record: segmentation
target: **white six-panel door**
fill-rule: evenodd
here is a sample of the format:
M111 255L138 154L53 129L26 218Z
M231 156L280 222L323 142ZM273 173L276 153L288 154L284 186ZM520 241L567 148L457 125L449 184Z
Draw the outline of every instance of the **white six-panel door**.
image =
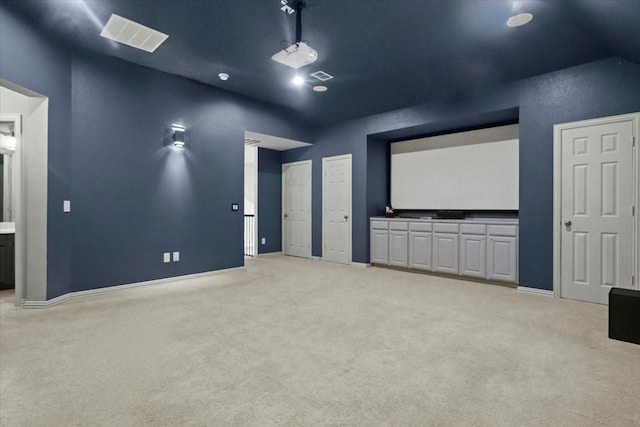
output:
M351 228L352 182L351 154L347 155L323 158L323 260L338 263L351 264Z
M560 297L604 304L608 303L608 293L611 287L632 288L634 241L633 213L634 193L634 122L630 119L620 121L576 127L561 130L560 138L561 168L560 224L556 224L560 237Z
M283 246L285 255L311 258L311 173L312 165L311 161L283 164Z

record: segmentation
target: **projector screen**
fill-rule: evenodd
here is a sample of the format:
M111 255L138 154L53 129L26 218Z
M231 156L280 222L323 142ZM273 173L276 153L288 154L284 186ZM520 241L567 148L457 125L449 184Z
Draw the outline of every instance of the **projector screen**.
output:
M519 153L518 124L500 127L400 142L391 144L391 203L394 209L433 210L518 210L519 202Z

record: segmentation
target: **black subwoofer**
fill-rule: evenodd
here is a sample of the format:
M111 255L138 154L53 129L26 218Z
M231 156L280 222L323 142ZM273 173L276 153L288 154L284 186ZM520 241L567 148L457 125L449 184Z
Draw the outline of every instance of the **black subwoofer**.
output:
M612 288L609 294L609 338L632 343L640 344L640 291L616 288Z

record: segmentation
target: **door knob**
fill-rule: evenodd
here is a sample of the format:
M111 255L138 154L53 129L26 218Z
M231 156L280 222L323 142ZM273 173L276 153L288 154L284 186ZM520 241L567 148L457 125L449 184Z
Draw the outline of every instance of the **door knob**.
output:
M570 221L565 221L564 224L566 227L570 227L572 224L573 223L569 220Z
M348 220L349 216L348 218L348 215L345 215L344 218L346 220Z
M284 218L287 218L288 216L289 215L285 213L284 216Z

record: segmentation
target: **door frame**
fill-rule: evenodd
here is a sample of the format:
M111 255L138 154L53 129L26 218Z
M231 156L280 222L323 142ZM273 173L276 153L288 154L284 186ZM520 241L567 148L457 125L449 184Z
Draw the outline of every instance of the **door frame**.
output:
M342 155L326 157L322 157L322 258L324 261L324 255L326 239L326 228L325 201L326 190L325 179L326 163L329 161L344 159L348 159L349 161L350 184L348 202L349 213L348 232L349 241L348 248L348 265L353 265L352 252L353 237L352 235L353 213L353 170L352 153Z
M633 242L632 246L633 256L632 273L636 279L632 289L640 290L640 265L637 254L640 254L640 213L638 212L640 199L639 147L640 131L640 113L633 113L559 124L554 125L554 158L553 231L553 294L555 298L560 298L561 292L561 253L562 219L561 215L562 191L562 166L561 143L562 131L570 129L628 121L633 121L633 135L635 143L633 149L633 190L635 214L632 224Z
M16 141L16 150L12 156L10 174L11 172L11 198L10 203L13 221L15 225L14 236L14 281L15 285L14 294L14 304L19 307L25 297L25 279L26 265L25 250L26 246L25 219L23 216L25 214L23 193L24 189L24 173L25 163L23 151L23 130L22 115L18 114L1 114L0 121L13 122ZM0 221L2 221L2 213L0 213Z
M313 173L312 160L303 160L305 161L300 161L285 163L282 164L281 205L281 249L282 255L286 255L285 224L284 211L285 213L285 169L291 166L308 165L309 171L309 179L308 206L309 211L307 228L309 239L309 254L308 258L312 258L312 253L313 249L312 242L312 203L313 181Z

